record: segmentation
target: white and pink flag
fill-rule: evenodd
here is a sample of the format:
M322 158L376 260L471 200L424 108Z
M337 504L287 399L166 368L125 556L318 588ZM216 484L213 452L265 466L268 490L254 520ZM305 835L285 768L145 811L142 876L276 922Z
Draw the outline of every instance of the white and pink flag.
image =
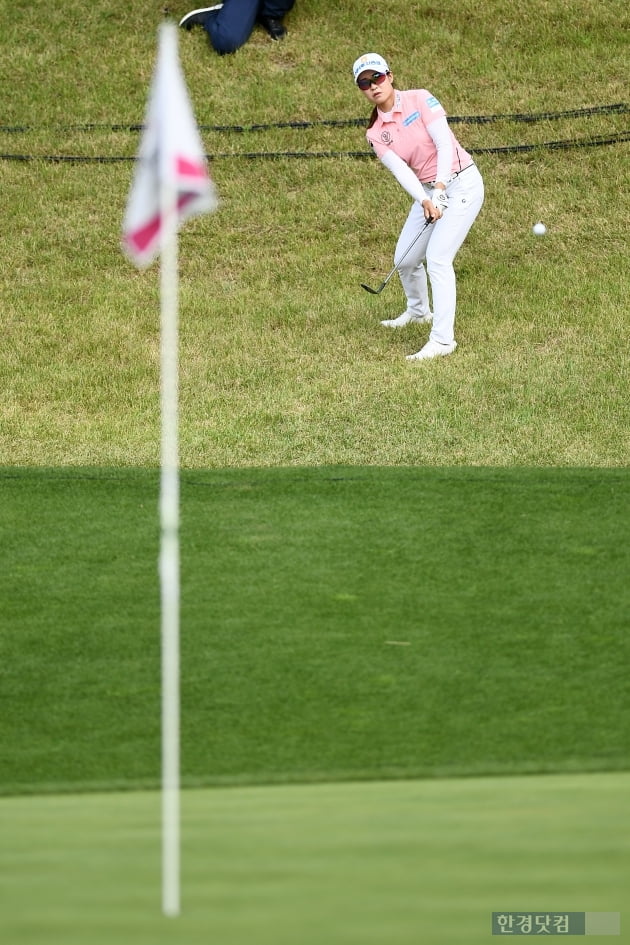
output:
M171 223L175 229L191 215L212 211L217 204L214 187L208 173L204 151L193 113L178 56L176 27L169 23L161 26L158 57L151 87L145 123L123 225L123 250L138 267L146 267L159 255L163 235ZM165 219L170 212L175 215L175 221ZM164 198L165 193L170 195L170 200Z

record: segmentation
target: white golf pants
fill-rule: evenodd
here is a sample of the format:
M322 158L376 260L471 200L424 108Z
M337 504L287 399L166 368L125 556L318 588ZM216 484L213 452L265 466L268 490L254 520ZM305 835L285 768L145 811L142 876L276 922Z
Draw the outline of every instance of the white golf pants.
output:
M446 191L450 202L441 219L428 227L400 265L399 274L407 299L407 311L416 315L425 315L430 311L427 278L427 271L430 281L434 316L429 340L445 344L453 343L456 306L456 282L453 261L481 208L484 200L484 183L478 168L472 164L448 183ZM394 264L401 258L425 223L424 212L421 204L415 200L401 232L395 251ZM432 189L425 186L428 198Z

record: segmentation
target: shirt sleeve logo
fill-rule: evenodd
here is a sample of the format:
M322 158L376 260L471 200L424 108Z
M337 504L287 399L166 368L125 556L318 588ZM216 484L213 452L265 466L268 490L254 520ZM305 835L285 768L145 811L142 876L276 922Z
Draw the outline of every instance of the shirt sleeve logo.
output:
M408 126L415 122L420 116L420 111L416 111L411 114L405 118L403 122L404 126Z
M433 111L441 108L440 102L438 100L435 96L431 96L426 100L426 104L429 109Z
M393 139L391 133L385 129L381 134L381 140L383 143L388 145L392 143Z

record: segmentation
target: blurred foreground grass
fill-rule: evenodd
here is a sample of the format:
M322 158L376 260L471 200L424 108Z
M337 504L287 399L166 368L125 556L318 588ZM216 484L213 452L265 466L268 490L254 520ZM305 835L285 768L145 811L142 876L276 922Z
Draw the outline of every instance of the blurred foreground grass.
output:
M207 945L208 941L229 945L322 945L414 945L419 941L482 945L489 939L493 910L622 911L630 878L628 839L623 829L630 776L626 773L187 791L183 796L182 916L174 920L160 916L159 796L146 793L0 799L2 891L0 929L4 941L26 945L111 945L112 941L132 941L138 945Z

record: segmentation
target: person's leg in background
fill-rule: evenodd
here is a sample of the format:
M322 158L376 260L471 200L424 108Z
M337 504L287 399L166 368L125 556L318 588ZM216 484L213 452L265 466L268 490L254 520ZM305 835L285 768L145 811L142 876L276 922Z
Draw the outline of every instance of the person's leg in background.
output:
M261 0L259 6L258 21L268 32L272 39L277 40L285 36L287 31L283 21L284 16L294 7L295 0Z
M202 26L208 34L212 46L217 53L221 54L232 53L245 44L251 35L257 19L260 5L259 0L224 0L223 4L194 10L181 19L179 26L189 30L196 25Z

